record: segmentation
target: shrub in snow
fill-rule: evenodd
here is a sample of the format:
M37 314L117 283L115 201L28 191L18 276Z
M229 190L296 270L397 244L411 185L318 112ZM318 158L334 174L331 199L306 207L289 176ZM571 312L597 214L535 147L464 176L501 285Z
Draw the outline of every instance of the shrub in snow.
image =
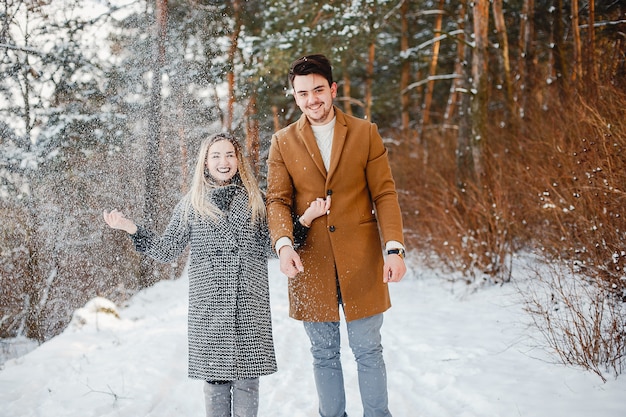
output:
M120 319L117 307L114 303L109 300L102 297L96 297L91 300L82 308L76 310L73 314L70 325L75 328L80 328L90 323L94 323L96 324L102 321L103 317L118 320Z

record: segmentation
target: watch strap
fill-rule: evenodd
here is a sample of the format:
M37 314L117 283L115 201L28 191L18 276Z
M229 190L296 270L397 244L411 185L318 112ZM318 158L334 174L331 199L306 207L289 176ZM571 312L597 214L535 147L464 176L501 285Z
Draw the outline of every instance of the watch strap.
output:
M404 259L405 257L405 250L401 248L395 248L387 250L387 255L394 254L398 255L402 258Z

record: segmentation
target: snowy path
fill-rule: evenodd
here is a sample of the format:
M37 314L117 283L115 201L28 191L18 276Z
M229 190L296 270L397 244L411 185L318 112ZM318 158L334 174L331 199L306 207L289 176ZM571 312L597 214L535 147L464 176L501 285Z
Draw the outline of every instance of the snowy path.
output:
M391 287L393 307L385 316L383 336L389 379L391 410L395 417L621 417L626 415L626 378L611 379L604 385L597 376L586 372L551 364L543 353L529 348L531 342L513 288L488 288L473 294L463 294L430 273L421 276L413 271L402 282ZM186 378L186 314L187 280L183 278L177 281L162 282L134 297L128 307L120 310L120 319L104 314L93 315L83 327L71 327L62 334L23 357L7 362L0 371L0 417L162 417L203 415L202 382ZM279 372L261 379L261 402L259 416L284 417L315 417L317 407L306 337L300 323L287 317L286 278L279 273L277 261L270 261L270 274L275 337ZM355 368L351 353L347 348L342 352L348 398L348 414L353 417L361 416Z

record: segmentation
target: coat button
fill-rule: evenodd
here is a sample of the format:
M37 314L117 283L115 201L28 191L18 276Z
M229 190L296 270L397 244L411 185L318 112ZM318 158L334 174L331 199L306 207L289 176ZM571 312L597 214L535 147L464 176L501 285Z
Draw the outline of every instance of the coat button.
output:
M331 196L333 193L332 189L328 189L326 193L328 196Z
M331 232L334 232L335 231L335 227L336 226L332 225L329 227L329 231Z

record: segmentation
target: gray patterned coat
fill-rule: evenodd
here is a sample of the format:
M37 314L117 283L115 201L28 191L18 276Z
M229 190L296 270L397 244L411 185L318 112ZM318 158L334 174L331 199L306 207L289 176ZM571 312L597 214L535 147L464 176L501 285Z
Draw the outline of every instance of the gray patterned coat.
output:
M186 198L176 206L169 224L163 235L159 236L141 227L132 237L137 250L161 262L170 262L178 258L188 244L190 245L188 334L189 350L189 377L206 380L233 380L258 377L277 371L272 335L267 266L267 260L271 252L266 224L252 226L251 221L251 211L248 207L248 194L244 188L234 184L212 190L210 197L225 213L218 221L199 217L189 204L189 215L185 216Z

